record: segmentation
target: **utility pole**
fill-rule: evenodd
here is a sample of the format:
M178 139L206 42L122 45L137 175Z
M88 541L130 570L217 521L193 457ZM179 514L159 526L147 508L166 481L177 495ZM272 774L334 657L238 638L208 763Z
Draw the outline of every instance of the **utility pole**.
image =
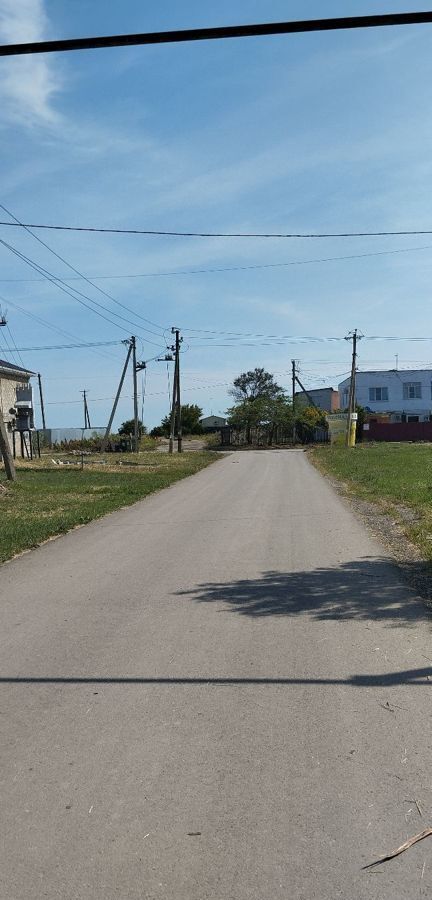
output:
M178 328L172 330L175 331L176 342L175 347L177 366L177 389L176 393L177 407L177 434L178 452L182 453L182 433L181 410L180 376L180 346L181 340Z
M175 345L170 348L174 354L175 363L173 385L171 413L169 447L169 453L173 453L176 421L177 421L178 452L182 452L182 434L181 411L180 388L180 345L183 339L180 336L180 330L172 326L171 332L175 335Z
M175 362L173 384L172 400L171 413L170 430L169 445L169 453L172 454L174 447L175 422L176 410L177 386L178 354L175 347L171 348L175 354Z
M102 442L101 449L101 453L105 452L106 444L111 430L112 424L116 411L119 399L123 385L132 350L132 342L126 341L128 345L128 350L125 362L116 395L110 417Z
M357 351L357 342L364 336L358 333L358 329L354 329L345 339L352 342L352 359L350 385L349 398L346 443L347 447L355 447L356 432L357 414L355 413L356 389L356 373Z
M44 430L46 429L45 412L44 407L44 403L42 387L41 376L38 372L37 379L38 377L39 392L41 411L42 422L42 426Z
M90 430L91 426L88 407L87 400L87 393L84 389L81 393L83 394L84 416L84 430L88 428Z
M296 361L294 358L292 361L292 413L293 417L292 438L292 442L294 446L296 443L296 418L295 397L296 373Z
M16 473L11 450L2 413L0 410L0 455L3 458L7 479L11 481L16 481Z
M132 357L133 381L134 420L134 452L139 453L139 430L138 407L137 380L136 342L135 336L131 337Z

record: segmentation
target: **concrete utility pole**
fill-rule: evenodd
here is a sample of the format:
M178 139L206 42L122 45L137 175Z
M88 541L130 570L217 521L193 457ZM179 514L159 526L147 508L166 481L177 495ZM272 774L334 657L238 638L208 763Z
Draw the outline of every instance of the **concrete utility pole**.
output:
M180 375L180 346L181 340L178 329L175 329L176 343L177 375L177 436L178 452L182 453L182 432L181 409Z
M174 446L175 426L177 417L178 452L182 452L182 434L181 413L180 390L180 345L183 339L181 338L179 329L172 327L172 334L175 334L175 346L171 347L175 355L175 362L172 399L170 428L169 449L169 453L173 453Z
M37 379L38 377L39 392L41 411L42 422L42 426L44 430L46 429L45 412L44 407L44 403L42 387L41 376L38 372Z
M106 445L111 429L123 385L132 350L132 342L126 341L128 345L128 350L125 362L116 395L110 417L102 442L101 449L101 453L105 452Z
M131 336L132 358L133 380L134 420L134 452L139 453L139 430L138 407L137 380L137 371L136 348L136 340L135 336Z
M179 354L175 353L175 362L173 384L172 400L171 413L170 430L169 445L169 453L172 455L174 447L175 422L176 410L177 386L177 375L178 359L178 355ZM175 349L173 347L173 352Z
M292 438L292 442L294 446L296 443L296 414L295 399L296 373L296 362L294 358L292 361L292 409L293 419Z
M357 413L355 412L356 398L356 373L357 351L357 341L361 339L363 335L359 334L357 328L344 339L352 342L352 360L350 384L346 441L347 447L355 447L356 437L356 433Z
M14 481L16 480L16 471L10 446L2 413L0 411L0 452L4 462L7 480Z
M88 407L87 400L87 394L86 390L81 391L83 395L84 413L84 430L88 428L90 429L91 427Z

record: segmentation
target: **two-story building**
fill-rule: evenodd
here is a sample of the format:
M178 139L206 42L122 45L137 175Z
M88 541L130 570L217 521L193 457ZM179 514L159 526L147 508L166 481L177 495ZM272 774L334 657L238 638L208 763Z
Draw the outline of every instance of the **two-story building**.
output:
M408 421L416 422L432 420L432 369L414 369L410 370L384 370L360 371L356 373L356 403L364 408L371 414L381 414L386 413L390 415L390 420L395 422ZM339 383L340 404L342 409L347 409L349 400L350 377Z

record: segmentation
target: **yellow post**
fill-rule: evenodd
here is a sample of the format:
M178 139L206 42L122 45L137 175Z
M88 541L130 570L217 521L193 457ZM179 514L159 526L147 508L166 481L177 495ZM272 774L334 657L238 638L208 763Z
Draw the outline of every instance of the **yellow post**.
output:
M355 447L356 441L356 430L358 414L356 413L351 413L350 417L348 439L348 447L350 448Z

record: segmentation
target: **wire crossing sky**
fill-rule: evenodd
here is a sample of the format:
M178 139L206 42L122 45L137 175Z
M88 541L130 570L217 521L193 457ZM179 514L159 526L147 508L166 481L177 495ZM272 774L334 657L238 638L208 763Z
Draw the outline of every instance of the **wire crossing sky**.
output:
M164 361L174 325L182 330L183 401L199 403L205 414L223 414L231 402L227 391L236 374L261 365L289 390L291 359L295 354L305 387L336 384L349 369L349 345L343 337L355 328L375 339L359 345L359 367L380 368L427 366L432 328L430 297L432 254L426 235L431 234L432 126L429 113L432 78L432 35L430 3L412 0L363 0L361 17L397 17L404 27L325 27L285 25L305 21L305 0L220 0L216 7L196 0L168 0L158 5L126 0L121 4L59 0L0 0L0 45L33 44L84 35L133 35L192 32L227 28L245 36L252 23L285 24L279 33L250 33L247 39L197 40L87 50L80 52L11 55L0 58L0 123L2 130L0 181L1 312L7 314L8 327L0 329L0 356L42 373L51 427L81 424L81 390L95 399L95 425L106 424L125 358L124 341L136 334L138 358L147 360L145 414L147 426L157 425L168 410L168 377L172 363ZM128 375L115 424L132 417L132 383ZM326 0L325 19L347 19L344 0ZM307 20L322 20L323 2L308 0Z

